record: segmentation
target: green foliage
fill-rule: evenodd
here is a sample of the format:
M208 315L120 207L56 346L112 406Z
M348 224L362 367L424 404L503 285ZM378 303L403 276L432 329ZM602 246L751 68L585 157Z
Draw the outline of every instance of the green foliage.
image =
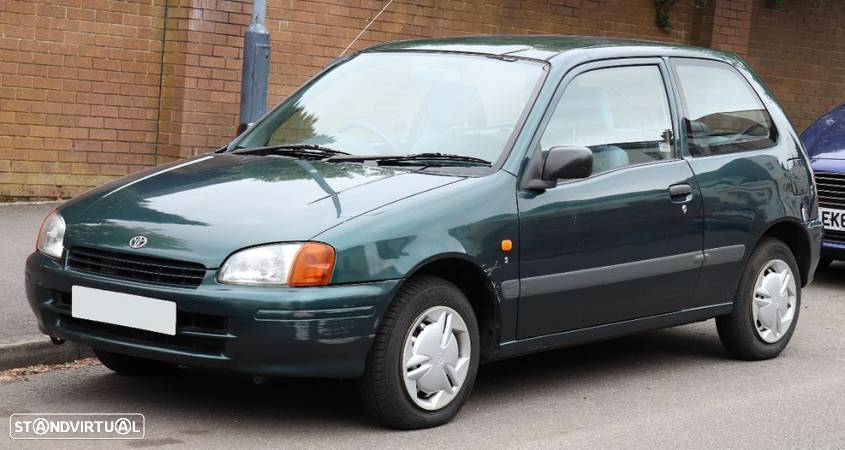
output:
M671 24L670 19L671 11L674 6L680 0L655 0L656 8L656 25L662 29L668 29ZM786 3L786 0L767 0L768 5L773 8L780 9L784 7ZM695 8L701 8L706 6L708 0L692 0L692 6ZM824 7L828 0L816 0L814 5L818 8Z
M671 25L670 20L670 14L673 7L679 0L655 0L656 6L656 23L659 28L663 29L667 29Z
M768 0L769 6L773 8L779 9L784 7L786 3L786 0ZM817 8L822 8L826 6L831 0L815 0L814 5ZM840 1L842 0L835 0Z
M768 0L769 6L773 8L782 8L786 4L786 0ZM821 8L825 6L830 0L815 0L814 4L816 8Z
M671 11L674 6L680 0L655 0L656 8L656 23L658 27L665 30L671 26ZM767 0L767 4L772 8L779 9L783 8L786 4L786 0ZM707 6L708 0L691 0L691 3L694 8L702 8ZM820 8L825 7L829 0L815 0L815 7Z

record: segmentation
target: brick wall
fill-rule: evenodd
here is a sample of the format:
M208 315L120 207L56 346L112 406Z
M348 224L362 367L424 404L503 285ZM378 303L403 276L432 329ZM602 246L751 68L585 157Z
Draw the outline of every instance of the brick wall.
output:
M743 55L747 55L752 18L753 0L714 0L711 36L711 41L709 46Z
M654 26L655 14L653 0L479 1L418 1L396 0L349 51L354 51L380 42L403 39L457 35L506 33L591 34L688 42L693 11L690 5L678 5L673 16L673 29L667 33ZM162 153L168 156L187 156L226 144L236 128L240 87L242 34L251 12L251 2L182 0L195 6L179 11L185 19L168 18L168 41L165 47L182 56L182 60L165 67L166 80L164 97L176 104L173 120L167 124L167 134L162 136ZM267 25L273 45L268 104L275 105L341 53L359 32L385 4L380 0L337 1L329 0L269 0Z
M688 2L680 3L673 12L673 28L668 34L655 26L654 0L598 0L448 1L426 0L413 2L396 0L350 51L391 40L475 34L580 34L663 40L684 43L690 40L693 9ZM271 62L271 105L276 103L343 51L348 44L381 8L385 2L369 0L344 2L320 1L290 1L270 0L268 29L272 32L274 47ZM336 6L337 2L356 6Z
M160 125L158 161L202 153L223 145L231 139L237 127L239 100L243 32L250 19L250 1L204 0L169 0L165 49L162 97L162 119Z
M773 91L798 130L803 130L819 116L845 101L845 2L838 0L787 0L783 9L775 10L767 7L761 2L755 2L748 52L749 63Z
M243 33L250 14L251 0L0 0L0 200L65 198L113 177L175 158L196 154L223 145L231 138L237 125ZM843 63L843 5L835 1L789 0L784 10L771 10L764 0L697 0L681 0L672 12L672 29L666 33L655 26L654 0L396 0L351 50L385 41L421 37L498 33L584 34L653 39L710 46L742 52L774 90L799 128L803 128L817 115L845 98ZM276 103L334 59L385 3L381 0L268 0L268 24L272 41L270 104Z
M90 0L52 0L48 2L1 0L0 5L0 199L67 197L89 187L153 164L158 116L163 0L127 1Z

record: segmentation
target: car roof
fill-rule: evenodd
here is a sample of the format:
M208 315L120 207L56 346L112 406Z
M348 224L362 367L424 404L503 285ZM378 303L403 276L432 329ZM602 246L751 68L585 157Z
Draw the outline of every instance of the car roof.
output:
M568 53L575 53L581 50L596 50L604 55L633 56L680 56L701 57L729 62L736 62L738 58L733 54L710 49L656 41L586 36L540 35L483 35L399 41L381 44L367 48L364 52L413 51L448 52L469 53L537 59L548 61Z

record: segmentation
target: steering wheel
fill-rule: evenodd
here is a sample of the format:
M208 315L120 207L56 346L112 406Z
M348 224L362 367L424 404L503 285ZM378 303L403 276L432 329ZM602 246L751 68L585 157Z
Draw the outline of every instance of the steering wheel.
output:
M377 137L391 150L395 153L398 147L395 142L378 128L371 124L361 121L355 121L357 122L352 122L340 128L337 132L342 133L354 129L360 129L368 131Z

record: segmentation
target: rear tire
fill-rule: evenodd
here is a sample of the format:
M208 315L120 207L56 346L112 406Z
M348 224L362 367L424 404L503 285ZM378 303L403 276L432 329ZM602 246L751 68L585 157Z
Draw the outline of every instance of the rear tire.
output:
M409 280L394 298L383 318L367 360L365 372L359 380L359 390L365 409L382 424L392 428L407 430L433 427L447 423L458 413L472 390L479 362L479 341L477 321L470 303L462 291L449 281L436 277L425 276Z
M94 349L94 354L104 366L118 374L129 376L138 376L160 374L173 370L176 366L168 363L121 354L106 351L98 349Z
M795 329L800 311L801 299L801 286L800 273L796 260L789 247L778 239L765 239L758 244L747 262L734 302L733 311L728 315L717 317L716 321L719 337L726 350L737 358L745 360L761 360L773 358L779 355L789 342Z

